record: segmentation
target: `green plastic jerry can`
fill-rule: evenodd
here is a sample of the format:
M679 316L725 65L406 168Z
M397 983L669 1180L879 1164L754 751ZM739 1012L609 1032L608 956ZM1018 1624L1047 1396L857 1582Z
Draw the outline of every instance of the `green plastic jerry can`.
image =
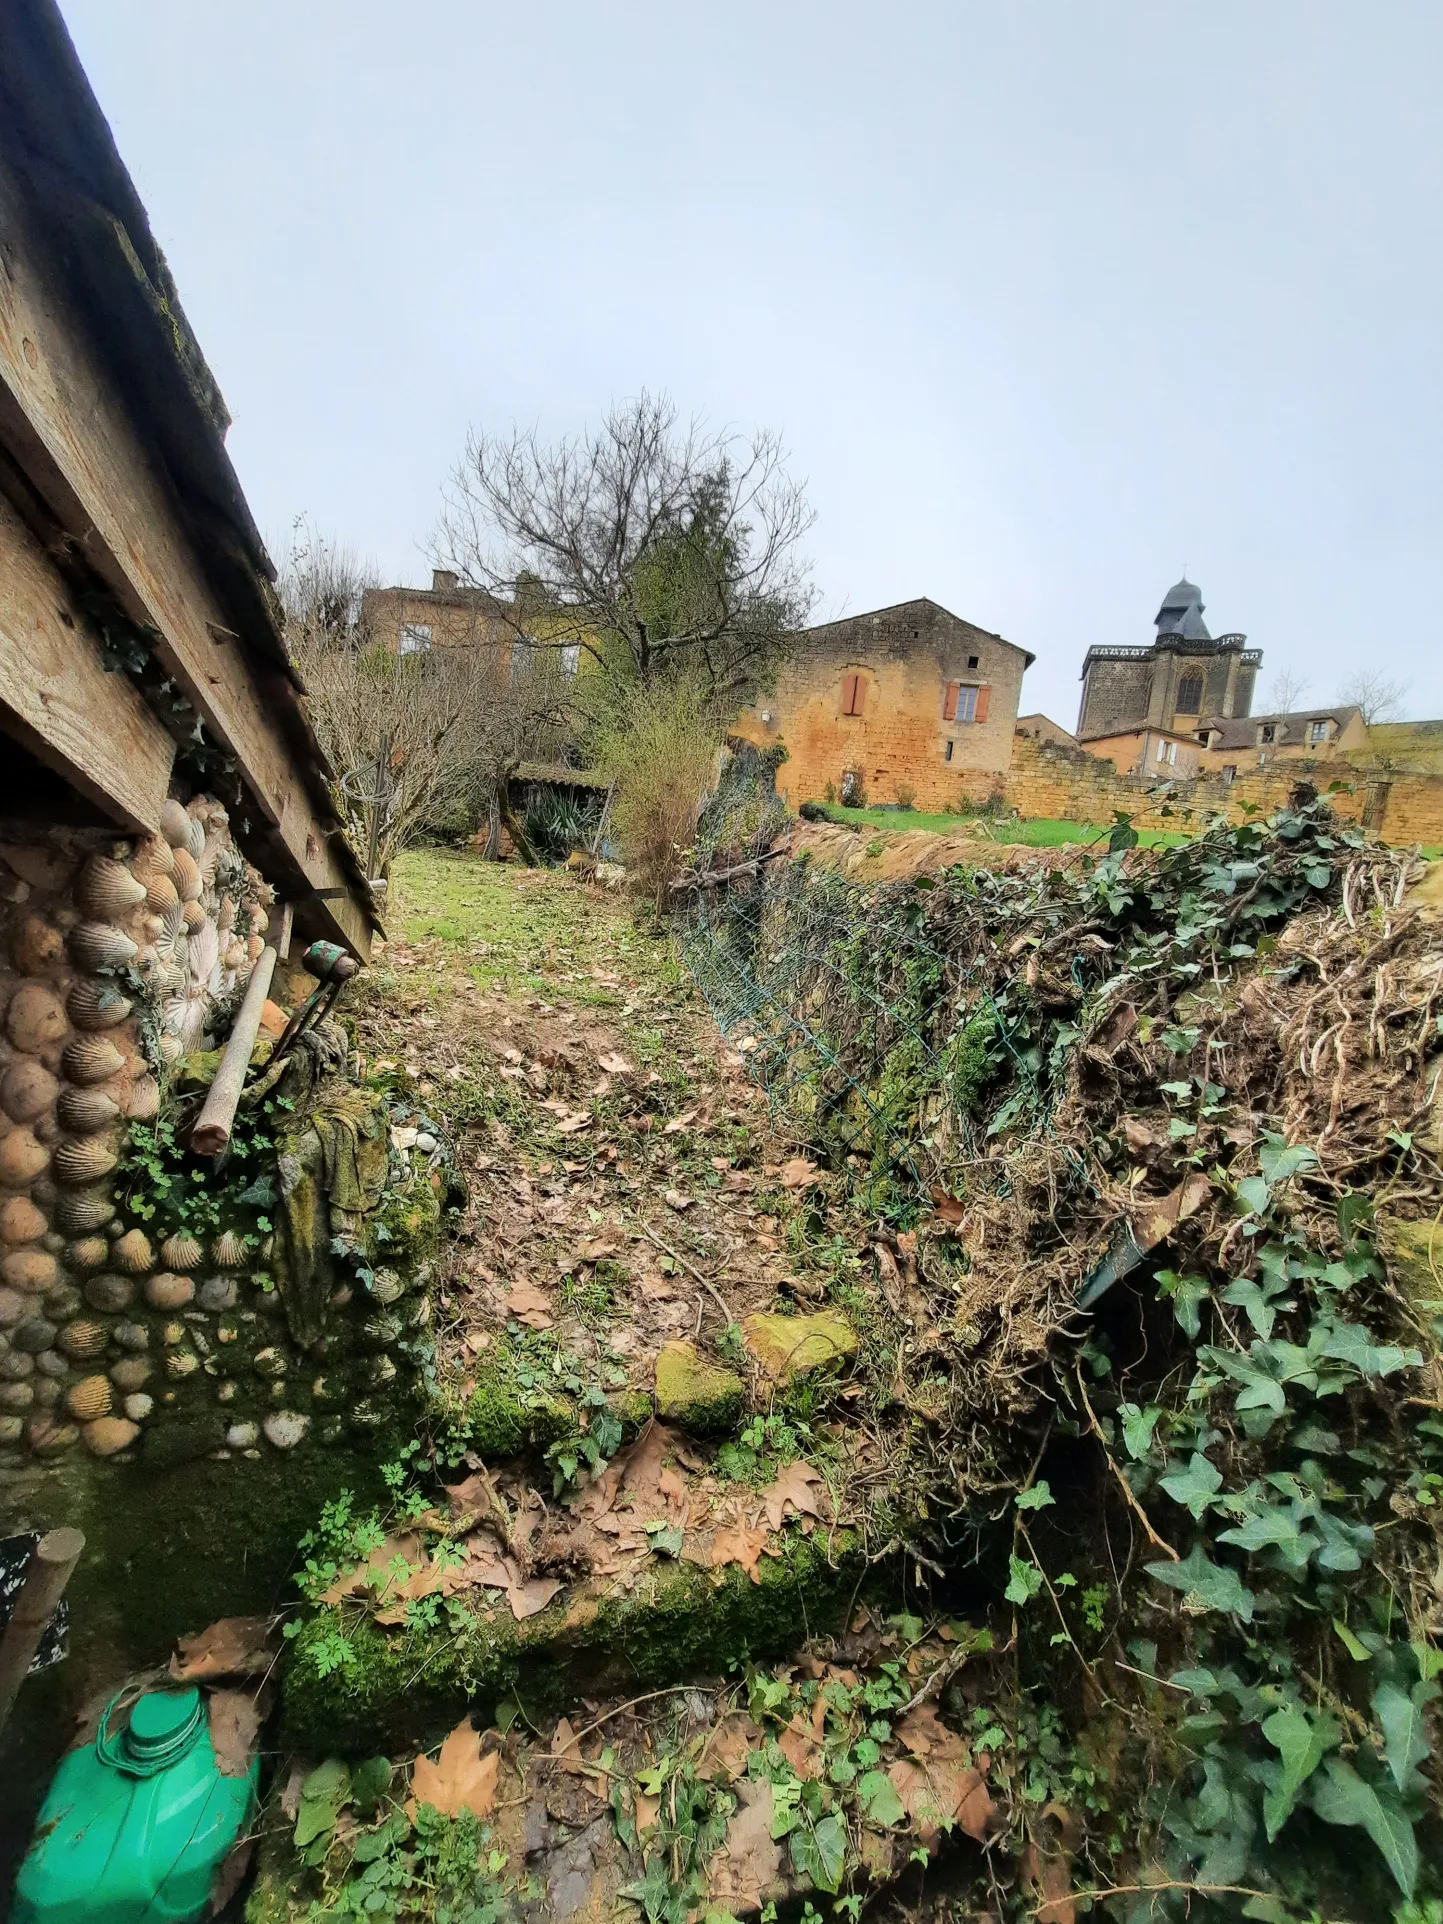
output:
M126 1730L114 1736L109 1728L114 1702L107 1708L94 1743L70 1754L61 1763L41 1811L35 1838L18 1874L12 1924L181 1924L205 1914L214 1874L248 1823L256 1802L259 1760L253 1760L245 1777L228 1777L218 1771L205 1706L197 1689L147 1692L133 1705Z

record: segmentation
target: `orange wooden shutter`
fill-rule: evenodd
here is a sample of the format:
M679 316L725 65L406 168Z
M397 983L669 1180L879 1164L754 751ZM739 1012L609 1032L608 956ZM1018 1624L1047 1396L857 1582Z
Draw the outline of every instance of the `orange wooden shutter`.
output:
M842 689L842 713L847 716L855 715L858 711L859 675L850 674L844 677Z
M986 684L978 688L975 701L974 720L978 723L985 722L987 718L989 695L989 688Z
M944 699L943 716L944 720L952 721L956 719L960 689L960 684L953 682L946 684Z

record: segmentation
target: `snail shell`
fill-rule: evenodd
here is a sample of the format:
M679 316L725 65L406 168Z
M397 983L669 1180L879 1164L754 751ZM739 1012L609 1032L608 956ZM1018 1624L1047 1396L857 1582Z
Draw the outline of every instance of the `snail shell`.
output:
M150 1120L158 1114L160 1105L160 1093L158 1081L153 1075L146 1073L136 1078L124 1100L124 1113L130 1120L141 1121Z
M108 983L85 979L74 984L67 1001L67 1008L71 1019L77 1028L89 1030L102 1030L113 1027L125 1019L132 1009L132 1002Z
M226 1231L215 1242L212 1249L213 1260L221 1267L234 1268L242 1266L246 1260L246 1245L243 1238L233 1231Z
M100 1089L68 1088L61 1094L57 1106L57 1118L63 1128L78 1135L90 1134L104 1129L119 1118L121 1112L118 1104Z
M177 1232L162 1243L160 1255L168 1270L176 1272L186 1272L199 1266L203 1259L203 1249L198 1240L183 1232Z
M23 983L12 997L6 1017L6 1032L14 1047L28 1054L36 1054L63 1038L67 1027L64 1009L53 991L39 983Z
M198 900L201 894L202 880L199 864L186 848L174 851L174 883L182 901Z
M101 1228L111 1220L115 1213L113 1200L108 1190L103 1188L65 1190L57 1196L55 1204L56 1219L59 1227L72 1235L82 1236Z
M149 877L146 890L147 904L152 911L163 916L177 905L180 899L174 879L169 875L156 873Z
M67 1139L59 1144L54 1152L53 1167L57 1180L68 1185L84 1185L107 1175L116 1167L118 1156L113 1142L108 1136L94 1135L86 1137Z
M95 855L87 863L81 874L76 892L77 903L87 916L108 923L145 900L146 886L120 863L108 857Z
M190 818L181 802L172 798L167 800L162 809L160 819L160 828L163 837L172 848L185 846L189 832Z
M69 943L71 954L79 968L94 972L122 967L138 955L138 945L118 929L108 924L97 922L86 922L78 925L70 934Z
M67 1046L62 1057L62 1067L67 1078L75 1084L91 1085L108 1079L125 1066L125 1058L115 1044L103 1036L90 1034L75 1037Z
M108 1414L111 1408L112 1399L111 1386L104 1375L92 1375L75 1384L65 1393L65 1405L70 1414L81 1422L90 1421Z
M184 925L189 931L194 932L206 926L207 919L204 908L197 899L184 902L182 909Z
M118 1239L113 1247L113 1260L117 1267L133 1274L143 1273L151 1269L154 1263L154 1252L151 1244L144 1232L137 1228L129 1231Z

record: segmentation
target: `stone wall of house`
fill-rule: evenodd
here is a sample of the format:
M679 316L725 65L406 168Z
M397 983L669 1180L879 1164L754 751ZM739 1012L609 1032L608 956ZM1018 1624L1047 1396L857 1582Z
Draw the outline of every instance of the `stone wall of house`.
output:
M777 774L777 792L793 806L856 790L872 803L890 803L909 795L920 810L948 810L980 779L1000 783L1008 767L1026 657L1022 651L925 600L811 630L779 673L776 689L741 718L735 731L762 749L783 741L789 754ZM987 688L987 713L982 721L948 720L943 713L948 683ZM846 714L843 689L852 674L860 676L860 713Z

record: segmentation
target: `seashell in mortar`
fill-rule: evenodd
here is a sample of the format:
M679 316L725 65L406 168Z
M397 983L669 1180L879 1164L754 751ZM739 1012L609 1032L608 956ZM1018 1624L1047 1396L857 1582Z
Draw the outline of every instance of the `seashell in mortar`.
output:
M87 1135L104 1129L120 1118L120 1106L100 1089L82 1088L66 1088L57 1102L57 1118L65 1130L77 1135Z
M174 854L171 846L161 834L148 839L137 852L131 864L133 872L148 883L152 875L173 873Z
M202 889L201 871L197 861L187 849L175 850L173 879L181 901L199 900Z
M73 1270L84 1273L102 1269L108 1260L110 1245L103 1236L87 1236L79 1239L70 1244L67 1254L68 1265Z
M72 930L69 939L70 952L78 968L92 972L121 968L138 955L138 945L120 930L106 923L82 922Z
M108 982L93 980L81 980L74 985L67 1000L67 1007L71 1020L77 1028L94 1031L114 1027L130 1013L133 1003Z
M265 946L262 936L258 934L252 934L248 939L246 946L249 959L253 962L259 958Z
M55 1101L59 1091L58 1081L43 1064L35 1060L20 1059L11 1063L0 1080L0 1106L12 1121L30 1121L47 1112Z
M123 1104L124 1115L131 1120L142 1121L152 1119L159 1113L160 1101L159 1083L153 1074L146 1073L137 1077L130 1087Z
M0 1239L11 1244L25 1244L39 1240L49 1228L47 1219L28 1197L17 1196L9 1199L0 1208Z
M104 1375L92 1375L75 1384L66 1392L64 1400L68 1412L79 1421L86 1422L108 1415L112 1404L111 1386Z
M152 873L147 879L146 892L146 901L152 911L163 916L180 902L180 896L174 880L169 874Z
M220 900L216 917L218 929L223 935L234 928L237 915L237 904L233 897L227 896Z
M206 926L207 918L202 904L197 900L183 902L182 909L184 924L187 930L194 932Z
M0 1183L17 1188L24 1187L42 1174L50 1163L50 1151L39 1142L28 1127L18 1126L10 1131L0 1142Z
M191 856L198 863L203 855L205 844L205 821L198 816L190 816L186 845Z
M110 1173L117 1165L118 1155L113 1141L109 1136L94 1135L85 1137L68 1139L60 1143L54 1152L53 1166L56 1179L64 1184L77 1186L93 1182Z
M39 916L30 915L21 920L11 939L11 952L17 969L24 974L42 974L54 968L63 960L64 939L59 930Z
M56 1220L61 1229L72 1235L83 1236L102 1228L111 1221L115 1213L113 1198L106 1188L65 1190L58 1194L55 1201Z
M165 1240L161 1247L161 1259L169 1271L184 1272L192 1270L199 1266L203 1259L202 1245L196 1238L184 1232L178 1232Z
M68 1027L64 1008L55 992L44 985L26 982L19 985L11 999L6 1016L6 1032L11 1043L24 1054L36 1054L61 1040Z
M103 1325L84 1319L78 1319L61 1330L57 1339L57 1347L65 1354L76 1360L83 1360L101 1355L107 1346L108 1334Z
M222 958L222 966L228 972L234 973L245 967L249 959L246 945L238 940L232 940Z
M161 834L172 848L184 846L189 838L190 818L184 807L179 801L172 798L167 800L162 809L160 819Z
M226 1231L215 1242L212 1249L213 1260L223 1268L237 1268L245 1263L247 1254L245 1240L234 1231Z
M77 904L89 918L110 923L145 900L146 886L119 862L105 856L95 855L85 864L75 891Z
M172 1064L178 1061L185 1053L184 1046L177 1035L162 1035L159 1042L159 1052L165 1061Z
M266 910L257 904L251 910L249 916L249 928L252 934L259 934L267 931L269 924L269 918Z
M107 1080L123 1068L126 1059L113 1042L100 1035L88 1034L75 1037L65 1048L61 1065L65 1075L72 1083L87 1086Z
M183 945L187 933L183 908L178 899L161 917L161 929L156 946L163 956L168 954L176 960L178 945Z
M144 1232L137 1228L127 1232L116 1241L113 1247L113 1259L117 1267L133 1274L139 1274L150 1270L154 1264L154 1252L151 1244Z

